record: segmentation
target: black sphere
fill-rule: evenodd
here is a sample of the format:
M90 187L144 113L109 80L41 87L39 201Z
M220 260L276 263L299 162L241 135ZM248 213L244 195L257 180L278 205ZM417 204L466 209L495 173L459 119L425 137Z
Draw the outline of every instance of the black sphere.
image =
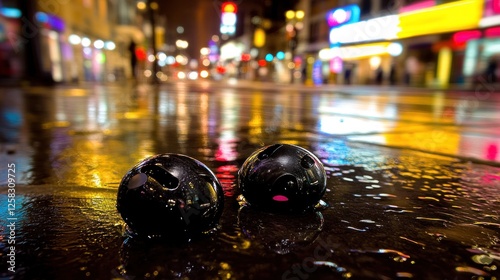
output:
M238 173L238 183L245 200L252 206L273 212L304 212L313 208L320 201L326 190L326 174L323 166L319 159L309 151L301 147L287 144L274 144L274 145L263 147L253 153L244 163Z
M224 197L222 188L217 178L209 168L198 160L184 155L174 154L160 154L146 159L137 164L124 176L118 189L117 202L117 209L132 232L140 236L175 238L184 238L188 236L193 236L212 229L216 226L223 210Z

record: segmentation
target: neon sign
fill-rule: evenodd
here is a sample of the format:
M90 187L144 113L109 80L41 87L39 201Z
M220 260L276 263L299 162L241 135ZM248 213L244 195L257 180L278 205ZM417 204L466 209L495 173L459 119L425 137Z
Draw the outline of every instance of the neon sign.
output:
M399 14L399 25L402 29L397 35L398 38L406 38L431 34L444 33L463 30L474 29L478 27L483 13L483 1L471 0L465 0L461 1L455 1L411 12L403 13Z
M329 38L332 46L341 44L373 41L380 40L389 40L398 38L397 34L401 29L399 26L399 19L397 15L389 15L368 20L340 26L330 30Z
M454 43L458 44L462 44L465 43L470 40L474 39L478 39L480 38L482 34L480 30L463 30L465 31L460 31L453 34L452 38Z
M353 5L349 5L335 9L332 10L327 13L327 22L330 27L336 27L343 24L347 24L351 23L358 22L360 18L360 9L358 5L352 4Z

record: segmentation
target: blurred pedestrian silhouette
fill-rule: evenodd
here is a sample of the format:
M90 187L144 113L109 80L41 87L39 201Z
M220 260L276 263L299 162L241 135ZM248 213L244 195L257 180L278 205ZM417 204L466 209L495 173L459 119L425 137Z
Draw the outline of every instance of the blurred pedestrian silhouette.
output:
M130 63L132 76L135 81L136 78L136 68L137 62L136 47L136 43L133 41L135 40L131 40L129 47L130 57Z
M351 84L352 67L353 66L346 66L346 67L344 71L344 83L347 85Z
M491 57L489 61L485 71L486 77L487 82L491 83L495 83L497 78L496 75L498 63L496 58L495 57Z
M382 67L379 66L376 71L376 84L381 85L383 81L383 71Z
M392 64L390 69L389 76L389 81L390 85L395 85L396 83L397 78L396 75L396 65L394 64Z

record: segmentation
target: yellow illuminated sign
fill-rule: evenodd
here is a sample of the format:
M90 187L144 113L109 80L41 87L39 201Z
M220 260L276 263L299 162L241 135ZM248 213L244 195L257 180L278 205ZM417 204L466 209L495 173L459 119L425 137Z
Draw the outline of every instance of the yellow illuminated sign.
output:
M162 48L165 43L164 41L165 33L165 29L162 27L156 27L155 30L155 36L156 44L156 48Z
M437 73L437 77L440 84L441 85L447 85L449 81L450 77L452 58L452 50L447 47L443 47L439 52L438 58Z
M450 32L467 29L477 28L481 19L484 2L483 0L462 0L414 11L399 14L399 22L401 30L397 35L398 38L405 38L423 35Z
M259 48L264 46L265 45L266 35L265 31L263 29L259 28L257 28L254 33L254 45Z
M399 56L401 53L403 48L400 43L390 42L382 42L380 43L376 43L353 46L339 47L327 49L322 49L319 53L319 58L324 61L330 60L336 57L340 57L344 60L352 60L379 55L384 55Z

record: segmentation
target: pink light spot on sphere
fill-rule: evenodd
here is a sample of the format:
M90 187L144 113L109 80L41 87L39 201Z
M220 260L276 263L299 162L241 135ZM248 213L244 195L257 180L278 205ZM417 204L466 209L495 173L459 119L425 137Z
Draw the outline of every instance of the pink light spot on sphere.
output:
M285 196L281 195L277 195L273 197L273 200L276 201L280 202L284 202L288 201L288 198Z

